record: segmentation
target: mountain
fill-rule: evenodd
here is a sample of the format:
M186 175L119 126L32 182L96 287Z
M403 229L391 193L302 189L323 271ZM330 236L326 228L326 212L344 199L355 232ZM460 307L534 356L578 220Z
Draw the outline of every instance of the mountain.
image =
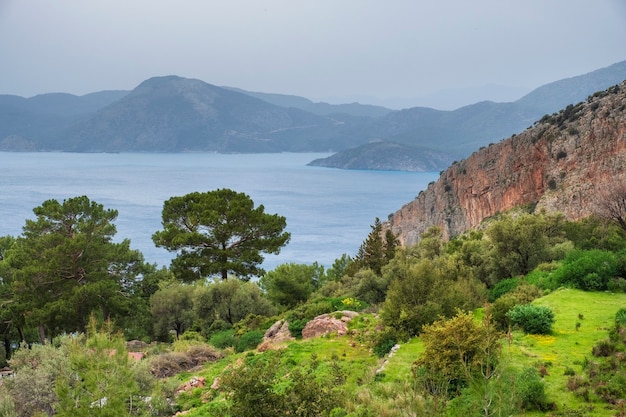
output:
M374 118L384 116L394 111L384 107L358 103L342 104L330 104L322 102L314 102L306 98L298 96L278 94L254 92L250 92L232 87L224 87L235 91L249 95L275 105L288 108L291 107L300 109L318 115L325 116L342 113L358 117L372 117Z
M614 187L626 182L626 81L575 105L569 105L558 113L544 117L532 127L519 134L475 152L466 159L452 164L441 176L416 198L391 215L386 224L406 246L415 244L422 233L432 226L439 226L446 237L456 236L479 225L484 220L497 213L521 206L529 206L539 210L562 213L569 219L578 220L595 212L598 204Z
M446 152L450 159L460 159L466 157L475 150L522 131L544 115L555 112L569 104L578 103L597 91L601 91L626 79L626 60L606 68L600 69L587 74L551 83L538 88L513 103L496 103L488 101L481 102L450 111L435 110L430 108L417 107L394 112L378 119L369 126L367 139L378 138L421 149L429 149L433 152ZM315 161L317 165L349 169L348 164L340 165L337 161L349 161L359 158L358 152L366 152L366 149L350 149L344 154L332 155L333 160ZM418 166L427 164L424 154L414 153L416 159L407 165L405 149L398 149L395 158L403 161L402 166ZM385 157L393 161L394 155L387 153ZM438 165L436 170L446 169L447 165ZM395 169L402 169L400 163ZM371 169L375 169L374 163Z
M337 120L308 113L298 109L279 107L248 95L211 85L199 80L188 79L175 76L153 77L145 81L121 99L97 111L94 115L71 126L57 139L62 149L83 152L151 151L166 152L203 151L218 152L241 152L326 151L337 141L342 139Z
M51 93L39 95L29 98L10 95L0 95L0 150L41 150L39 143L42 138L49 138L57 135L73 123L90 114L120 99L129 92L126 91L102 91L79 96L62 93Z
M582 76L555 82L539 88L514 103L481 102L450 111L419 107L396 111L374 106L356 104L334 105L313 102L301 97L276 94L245 92L231 88L218 87L201 81L173 76L155 77L145 81L131 91L101 92L79 97L60 93L24 98L13 96L0 96L0 150L26 151L127 152L139 151L154 152L339 152L351 149L349 153L337 155L327 161L315 161L315 165L362 169L425 169L438 171L446 168L450 161L464 158L477 149L521 131L543 116L626 79L626 61Z

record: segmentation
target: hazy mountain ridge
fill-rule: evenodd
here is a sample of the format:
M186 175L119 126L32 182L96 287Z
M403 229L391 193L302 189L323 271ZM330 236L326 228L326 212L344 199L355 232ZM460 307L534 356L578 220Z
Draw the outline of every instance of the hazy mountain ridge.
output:
M584 100L590 95L626 80L626 60L608 67L583 75L558 81L539 87L513 103L496 103L488 101L480 102L451 111L444 111L418 107L391 113L377 121L371 131L378 137L409 146L430 149L434 152L443 152L449 155L451 159L462 159L480 147L499 141L511 135L522 131L544 115L555 112L570 104L574 104ZM348 168L348 162L355 158L354 151L349 153L334 155L328 166L324 161L316 161L316 165ZM400 151L395 155L387 153L388 164L395 159L403 158L404 152ZM427 161L414 161L414 166L424 165ZM448 165L439 165L438 170L445 169ZM423 158L423 154L418 154L416 158ZM345 162L342 167L341 160Z
M243 151L235 146L244 143L251 152L276 151L269 146L263 146L264 134L269 136L275 130L330 123L324 119L314 117L301 111L279 108L248 96L216 87L198 80L190 80L173 76L152 78L145 81L122 99L100 110L91 118L73 126L69 131L65 148L78 151L160 151L169 152L192 151L213 151L222 152Z
M331 104L323 102L314 102L306 98L298 96L268 93L255 92L251 92L231 87L225 87L225 88L255 97L275 105L283 107L294 107L315 114L325 116L342 113L358 117L379 117L384 116L394 111L385 107L358 103L340 104Z
M193 151L250 153L257 152L296 152L341 151L353 148L345 158L339 153L329 166L348 168L341 160L356 161L358 152L365 152L357 169L419 169L424 166L434 170L445 169L451 160L464 158L476 149L521 131L545 114L565 107L547 108L557 102L571 103L585 99L590 94L626 79L626 61L591 73L542 86L514 103L481 102L452 111L445 111L419 107L397 111L359 104L335 105L316 103L301 97L276 94L242 92L234 88L218 87L201 81L172 76L150 78L130 92L101 92L79 97L65 94L46 94L26 99L14 96L0 96L0 150L49 150L91 152L180 152ZM379 160L367 155L371 147L362 146L380 140L396 144L386 147ZM416 148L418 152L409 152L407 148ZM315 163L324 166L324 160Z

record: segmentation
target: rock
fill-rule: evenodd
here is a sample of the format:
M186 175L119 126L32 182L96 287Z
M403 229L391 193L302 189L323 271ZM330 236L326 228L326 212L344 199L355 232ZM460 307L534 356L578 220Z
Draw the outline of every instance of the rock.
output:
M275 323L268 329L264 335L264 342L270 342L275 344L282 343L289 341L296 340L291 334L288 327L288 322L284 320L280 320Z
M561 212L569 220L576 221L592 214L597 210L598 195L615 184L626 181L626 81L619 86L596 95L585 102L568 108L558 114L546 116L532 127L518 135L481 149L462 161L454 163L412 201L390 216L383 226L397 235L402 245L411 246L416 244L423 232L434 226L440 227L446 239L477 227L486 219L496 214L524 205L535 206L535 210L545 209L548 213Z
M335 333L340 336L344 335L348 332L347 323L359 313L348 311L343 311L334 313L321 315L308 322L302 331L302 335L304 339L321 336L326 334Z
M136 352L143 351L149 347L150 345L142 341L138 340L132 340L127 342L126 343L126 347L128 351L132 351Z
M206 384L206 379L203 377L192 377L189 381L179 386L177 390L176 389L176 394L178 395L184 392L186 392L198 387L204 387Z

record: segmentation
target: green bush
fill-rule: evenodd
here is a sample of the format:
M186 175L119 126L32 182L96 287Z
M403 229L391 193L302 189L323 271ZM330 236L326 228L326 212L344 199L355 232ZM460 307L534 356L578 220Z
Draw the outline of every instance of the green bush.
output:
M254 349L262 342L264 334L263 332L256 330L245 333L239 337L235 339L235 351L239 353L248 350Z
M517 386L517 392L522 408L527 411L547 411L554 408L554 404L548 402L545 390L545 385L536 369L532 368L525 368L518 377Z
M378 334L374 342L373 351L378 357L382 357L389 353L398 340L396 332L392 329L386 329Z
M508 293L512 291L520 285L520 278L507 278L509 279L504 279L500 281L491 288L489 295L489 301L493 302L499 298L503 295Z
M512 323L506 314L517 305L521 305L530 303L533 300L541 296L542 293L540 289L534 285L525 284L521 284L512 291L501 296L491 305L492 320L500 330L506 331Z
M558 288L560 284L556 283L553 276L552 272L558 269L558 267L561 265L556 263L553 262L549 263L542 263L536 268L525 276L524 279L527 284L535 285L537 287L543 290L554 290Z
M622 327L626 327L626 308L621 308L616 312L615 319L615 327L617 328Z
M607 290L610 282L616 275L618 271L618 262L615 254L607 251L594 249L596 250L577 250L570 252L563 262L560 268L554 272L554 278L557 284L576 288L587 291L600 291Z
M343 399L336 388L343 383L333 378L318 378L316 374L316 365L312 363L308 364L302 363L292 369L286 374L281 362L280 352L271 352L266 354L246 357L243 363L226 371L221 378L221 389L225 391L230 399L228 416L236 417L282 416L286 415L303 417L314 416L328 416L335 410L333 415L341 416L338 411L343 405Z
M235 329L229 329L227 330L220 331L212 334L209 340L209 343L219 349L224 349L228 347L233 347L235 343L234 337Z
M521 327L525 333L532 334L550 334L552 331L552 326L554 322L554 314L549 307L542 306L538 306L531 304L525 304L513 307L506 315L512 325Z

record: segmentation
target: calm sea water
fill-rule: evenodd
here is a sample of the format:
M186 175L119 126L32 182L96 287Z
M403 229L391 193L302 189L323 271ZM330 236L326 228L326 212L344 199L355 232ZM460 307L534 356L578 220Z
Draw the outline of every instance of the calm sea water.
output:
M190 192L228 188L249 194L256 205L263 204L267 213L277 213L286 217L291 240L279 255L267 255L264 267L269 269L286 262L307 263L318 262L327 266L344 253L354 255L369 232L376 216L382 220L411 200L432 181L438 177L439 173L417 173L382 171L352 171L306 166L309 161L327 154L248 154L230 155L195 153L189 154L92 154L57 153L0 153L0 236L9 235L18 236L27 218L35 218L31 210L50 198L59 200L84 195L110 209L118 209L117 240L129 238L133 248L141 251L148 262L167 266L174 255L163 249L155 247L151 239L152 234L161 228L161 212L164 201L173 196L180 196Z

